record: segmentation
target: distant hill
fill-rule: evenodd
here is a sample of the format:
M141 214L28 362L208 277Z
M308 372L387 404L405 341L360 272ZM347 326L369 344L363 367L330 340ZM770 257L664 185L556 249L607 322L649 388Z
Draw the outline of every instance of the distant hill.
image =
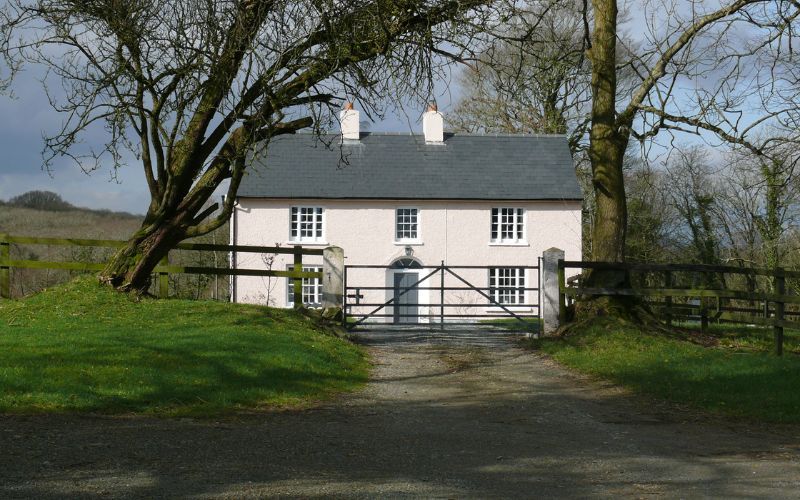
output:
M52 212L82 212L99 216L116 218L141 220L142 216L120 211L118 212L105 209L91 209L83 207L77 207L64 200L56 193L49 191L43 191L33 190L14 197L6 202L0 201L0 206L24 208Z
M30 236L64 238L115 239L126 239L138 229L141 223L141 218L134 217L129 214L119 216L109 211L105 212L101 211L76 209L60 211L41 210L14 206L6 204L0 207L0 233L5 233L22 236Z
M18 236L126 240L140 227L143 217L123 212L85 209L58 203L60 198L38 205L42 198L35 197L0 203L0 232ZM49 261L104 262L113 255L114 248L11 244L11 259ZM65 281L75 276L78 272L44 269L25 269L11 268L12 297L21 297ZM194 275L170 275L170 291L174 296L195 298L204 297L227 297L228 279ZM228 255L224 252L214 254L207 252L173 251L170 258L175 264L206 266L226 265ZM195 241L226 244L228 240L228 224L218 230ZM28 208L19 205L32 203L36 206L45 206L48 209Z
M34 196L11 199L0 206L0 232L18 236L125 240L139 228L142 219L127 214L115 215L111 212L77 208L57 198L50 199ZM113 250L109 248L77 247L34 245L11 245L11 255L13 259L50 261L102 262L109 258ZM45 269L24 269L12 268L11 277L12 297L21 297L67 280L77 274L69 271ZM25 208L26 204L34 206L43 206L47 209Z

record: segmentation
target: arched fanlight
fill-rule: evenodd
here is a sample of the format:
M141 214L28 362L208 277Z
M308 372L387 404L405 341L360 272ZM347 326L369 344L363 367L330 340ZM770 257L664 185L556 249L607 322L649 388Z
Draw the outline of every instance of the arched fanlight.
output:
M419 262L411 258L402 257L404 258L400 258L393 262L391 267L397 269L416 269L422 267Z

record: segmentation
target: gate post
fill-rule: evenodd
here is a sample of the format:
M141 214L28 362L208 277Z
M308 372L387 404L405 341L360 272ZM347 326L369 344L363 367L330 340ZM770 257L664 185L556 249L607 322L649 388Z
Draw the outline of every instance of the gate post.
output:
M343 248L332 246L324 248L323 253L322 304L323 310L331 308L343 309L344 303L343 297L344 277L344 255Z
M544 334L547 335L554 333L559 326L559 295L560 295L558 262L565 259L565 252L557 248L551 248L543 252L540 289L542 306L541 315L544 325Z
M11 299L11 291L10 260L10 244L7 239L8 235L4 234L0 234L0 299Z

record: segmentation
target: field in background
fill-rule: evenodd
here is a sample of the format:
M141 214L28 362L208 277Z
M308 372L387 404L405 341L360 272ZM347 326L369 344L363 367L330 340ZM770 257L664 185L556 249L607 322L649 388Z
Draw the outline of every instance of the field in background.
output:
M0 210L0 233L22 236L124 240L140 227L141 217L127 214L81 209L52 211L1 205ZM113 249L82 247L64 247L36 245L11 245L11 259L28 260L86 262L103 262L112 255ZM206 298L228 300L229 281L224 277L193 275L170 275L170 291L172 296L182 298ZM70 280L76 276L77 272L59 270L12 269L11 284L12 297L19 298ZM214 267L227 267L228 255L221 252L202 252L176 251L171 253L173 264ZM191 241L197 242L228 244L228 224L206 236Z
M78 209L66 211L49 211L3 205L0 209L0 232L14 234L27 235L34 232L36 236L49 237L67 237L71 236L98 239L120 239L125 238L138 228L142 217L132 215L126 216L118 214Z

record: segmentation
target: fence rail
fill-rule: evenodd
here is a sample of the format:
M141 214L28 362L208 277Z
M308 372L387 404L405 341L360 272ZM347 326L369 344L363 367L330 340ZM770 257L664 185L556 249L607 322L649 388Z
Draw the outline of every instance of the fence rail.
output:
M294 255L294 268L290 271L194 266L182 266L170 264L168 255L154 268L154 273L158 278L158 297L167 297L169 293L169 285L168 278L170 274L193 274L268 277L284 277L294 279L294 289L295 297L302 297L302 278L322 278L322 272L303 271L302 262L305 255L323 256L323 249L298 246L286 247L275 247L244 245L232 245L197 243L180 243L173 248L177 250L283 254ZM10 244L25 245L68 246L89 247L122 248L128 241L118 240L34 237L10 235L0 233L0 298L11 298L11 269L53 269L77 271L98 271L104 268L106 264L95 262L48 261L16 259L11 260Z
M784 328L800 329L800 321L795 320L800 311L786 311L786 305L800 304L800 296L786 293L786 278L800 278L800 271L779 268L773 269L747 268L693 264L667 264L621 263L586 261L559 261L559 313L561 322L566 322L567 301L583 296L617 296L640 297L670 325L673 321L683 319L699 319L703 330L707 329L710 320L773 327L776 355L782 355ZM594 270L604 270L660 274L663 287L647 286L624 288L583 287L578 278L565 279L567 269ZM751 277L758 276L771 278L771 291L737 290L726 288L694 287L677 287L674 280L676 273L698 273L704 276L732 274ZM762 307L745 307L740 304L731 304L732 301L762 304ZM683 299L683 304L674 300Z

